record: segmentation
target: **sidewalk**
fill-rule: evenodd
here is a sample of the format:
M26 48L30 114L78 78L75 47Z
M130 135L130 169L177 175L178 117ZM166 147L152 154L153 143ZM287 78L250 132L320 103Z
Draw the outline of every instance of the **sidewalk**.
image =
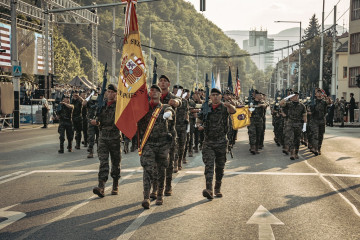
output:
M353 128L360 128L360 122L355 122L349 123L351 122L345 122L344 125L344 127ZM341 125L341 123L334 123L334 125L333 123L334 127L340 127Z
M9 127L6 127L2 129L0 129L0 133L2 131L15 131L27 129L39 129L44 125L42 124L38 124L24 123L20 123L20 127L17 129ZM48 123L48 128L58 127L58 123L52 124L53 123L49 124Z

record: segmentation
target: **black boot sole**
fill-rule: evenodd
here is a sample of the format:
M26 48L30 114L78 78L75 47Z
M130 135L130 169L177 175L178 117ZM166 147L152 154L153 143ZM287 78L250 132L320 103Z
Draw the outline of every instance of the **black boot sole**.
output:
M208 200L212 200L213 198L213 197L205 188L202 193L203 195L204 198L205 196Z
M101 192L99 188L94 188L93 191L93 193L97 195L101 198L105 197L104 193Z

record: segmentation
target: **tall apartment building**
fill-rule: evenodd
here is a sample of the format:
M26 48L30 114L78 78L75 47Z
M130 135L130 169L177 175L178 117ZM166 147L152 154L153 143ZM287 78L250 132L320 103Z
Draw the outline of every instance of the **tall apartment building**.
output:
M268 36L267 31L250 31L249 34L249 39L243 41L243 48L251 54L273 50L274 50L274 39L272 39L268 38ZM266 54L255 55L251 56L251 58L256 65L260 70L264 70L269 66L273 65L274 58L274 54L272 53L268 53Z
M359 100L359 90L356 85L356 76L360 74L360 0L350 0L350 6L349 33L348 66L347 65L348 71L348 85L354 94L356 102L360 101ZM349 96L347 96L347 101L349 100Z

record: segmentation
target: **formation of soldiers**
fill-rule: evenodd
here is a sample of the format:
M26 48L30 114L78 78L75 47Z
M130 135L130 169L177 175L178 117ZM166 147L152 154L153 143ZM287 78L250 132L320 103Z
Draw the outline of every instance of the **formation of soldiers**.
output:
M278 146L282 146L282 150L284 154L289 155L291 160L299 159L299 149L301 143L308 147L310 151L316 156L321 154L321 150L326 123L326 116L328 107L331 103L331 99L327 97L324 91L320 89L316 89L312 97L313 98L299 99L299 93L294 91L290 90L285 98L278 97L271 107L272 119L272 124L274 128L275 141Z
M122 136L115 124L115 117L117 88L111 83L99 96L99 88L86 93L74 91L71 97L66 94L58 107L60 143L59 153L64 153L65 134L68 141L67 151L72 152L72 142L75 134L75 148L80 149L81 139L84 138L83 144L88 150L88 158L92 158L94 153L94 144L98 143L97 151L99 159L98 185L93 188L93 193L101 197L105 197L105 185L110 174L113 180L112 194L117 196L121 165L121 142L124 141L124 154L129 153L129 143L132 142L131 151L138 149L143 170L143 198L142 205L144 209L150 208L150 199L156 200L156 205L162 205L164 201L163 196L171 196L173 191L172 186L173 173L179 172L188 161L186 156L193 157L200 149L205 167L205 186L202 195L211 201L215 197L222 197L221 187L225 164L227 160L227 153L231 153L237 137L237 130L233 129L232 114L236 113L237 109L248 105L251 117L248 129L250 148L251 154L258 154L264 146L264 140L266 121L266 111L269 106L265 94L254 90L244 103L229 90L223 93L217 88L206 91L198 89L193 92L178 85L171 86L170 78L162 74L159 79L157 84L150 87L149 95L149 111L138 123L138 131L132 140ZM289 92L288 96L283 99L279 98L271 106L276 144L283 147L283 152L290 155L291 160L298 159L300 141L308 145L311 151L316 155L321 154L321 148L325 126L325 115L329 100L321 90L316 90L316 100L310 101L300 101L298 92Z

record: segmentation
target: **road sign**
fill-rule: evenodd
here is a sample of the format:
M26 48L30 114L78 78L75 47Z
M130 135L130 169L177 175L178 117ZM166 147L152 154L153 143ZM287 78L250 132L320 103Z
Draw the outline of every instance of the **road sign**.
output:
M22 71L21 66L13 66L13 75L14 77L18 77L22 76Z

